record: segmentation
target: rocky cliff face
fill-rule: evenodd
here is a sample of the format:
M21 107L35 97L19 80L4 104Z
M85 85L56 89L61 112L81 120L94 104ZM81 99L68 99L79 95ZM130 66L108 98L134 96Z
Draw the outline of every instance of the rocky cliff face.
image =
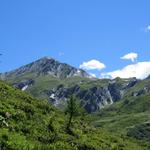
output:
M103 86L94 86L90 88L84 89L83 90L81 85L75 85L71 87L67 88L62 85L60 85L55 89L47 91L45 91L49 98L49 101L53 103L57 106L58 105L63 101L65 102L69 97L72 94L76 95L77 98L81 101L81 105L89 112L93 112L102 108L106 106L106 105L110 105L117 101L118 101L124 97L125 93L127 93L128 90L133 87L138 83L138 80L133 78L127 81L122 82L124 83L119 83L119 81L115 80L110 80L108 84Z

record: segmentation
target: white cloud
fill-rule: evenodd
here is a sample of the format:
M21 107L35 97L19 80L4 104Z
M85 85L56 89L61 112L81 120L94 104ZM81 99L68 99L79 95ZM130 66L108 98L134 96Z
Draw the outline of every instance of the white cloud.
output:
M150 24L147 28L147 30L150 30Z
M137 59L138 55L137 53L132 52L130 53L129 53L121 57L121 59L127 60L131 60L133 62Z
M94 60L91 60L87 62L83 62L79 67L79 68L89 70L100 70L106 68L105 64L101 63L100 61L96 60L92 59Z
M114 78L118 77L123 78L128 78L135 77L139 79L143 79L147 77L149 74L150 76L150 62L137 62L139 63L129 65L119 70L114 70L116 71L106 73L102 73L101 76L103 78Z
M150 25L145 28L146 31L150 31Z

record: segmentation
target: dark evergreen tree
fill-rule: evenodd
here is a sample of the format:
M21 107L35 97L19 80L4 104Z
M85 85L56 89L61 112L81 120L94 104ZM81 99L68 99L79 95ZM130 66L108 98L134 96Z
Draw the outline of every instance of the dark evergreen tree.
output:
M79 109L79 103L78 105L77 100L75 96L73 95L71 96L70 97L70 98L67 102L66 114L70 115L69 116L68 124L67 125L67 129L71 129L70 128L72 121L73 117L75 117L79 112L78 113Z

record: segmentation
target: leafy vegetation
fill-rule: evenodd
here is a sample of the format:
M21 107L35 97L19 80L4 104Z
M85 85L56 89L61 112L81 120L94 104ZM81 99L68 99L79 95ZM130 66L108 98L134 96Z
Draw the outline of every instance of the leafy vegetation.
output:
M86 117L80 116L77 117L72 120L72 125L70 126L71 130L74 134L71 134L66 131L66 127L68 122L68 118L63 112L58 110L52 106L45 100L38 100L27 94L19 90L15 89L1 81L0 82L0 146L2 150L6 150L10 149L14 150L27 149L34 150L41 149L45 150L49 149L54 150L100 150L108 149L113 150L130 150L134 149L141 150L148 150L149 148L146 144L143 145L138 141L128 137L120 135L116 135L109 132L103 129L98 129L94 127L88 125Z
M139 139L144 145L144 143L150 147L150 143L148 141L150 137L149 131L150 127L150 95L149 94L145 95L136 97L126 97L122 100L118 102L117 102L110 106L106 108L105 108L99 112L95 113L90 115L89 118L94 126L97 127L104 128L108 130L113 133L121 134L125 136L134 137L132 138Z
M135 126L132 128L130 128L127 134L127 135L141 140L145 140L150 141L150 123L142 123L144 124L140 124L136 126Z
M73 96L71 96L69 100L67 102L67 107L65 113L68 114L69 114L69 120L67 126L67 130L70 130L70 128L72 121L73 117L75 117L78 113L79 110L78 107L77 101L75 97Z

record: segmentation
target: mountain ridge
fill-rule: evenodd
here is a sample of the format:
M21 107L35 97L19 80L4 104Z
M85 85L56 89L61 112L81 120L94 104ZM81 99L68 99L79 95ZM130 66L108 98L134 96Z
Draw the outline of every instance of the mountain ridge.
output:
M17 69L13 70L9 72L6 72L1 74L1 78L4 79L8 77L15 76L17 77L26 73L36 73L38 75L51 75L58 78L63 79L70 77L76 76L85 77L91 77L90 75L83 70L82 69L78 69L69 65L65 63L60 63L60 62L56 60L51 57L49 57L47 56L32 62L26 65L22 66Z
M50 57L44 57L31 63L23 66L13 71L1 74L1 79L5 80L10 83L15 87L27 92L38 98L45 99L56 106L60 107L64 107L69 96L73 94L78 98L82 106L89 112L94 112L106 106L118 101L127 96L131 96L136 97L150 92L150 88L149 77L144 80L139 80L135 78L123 79L119 78L113 79L104 79L92 78L89 74L82 70L76 68L64 63L61 63L54 59Z

